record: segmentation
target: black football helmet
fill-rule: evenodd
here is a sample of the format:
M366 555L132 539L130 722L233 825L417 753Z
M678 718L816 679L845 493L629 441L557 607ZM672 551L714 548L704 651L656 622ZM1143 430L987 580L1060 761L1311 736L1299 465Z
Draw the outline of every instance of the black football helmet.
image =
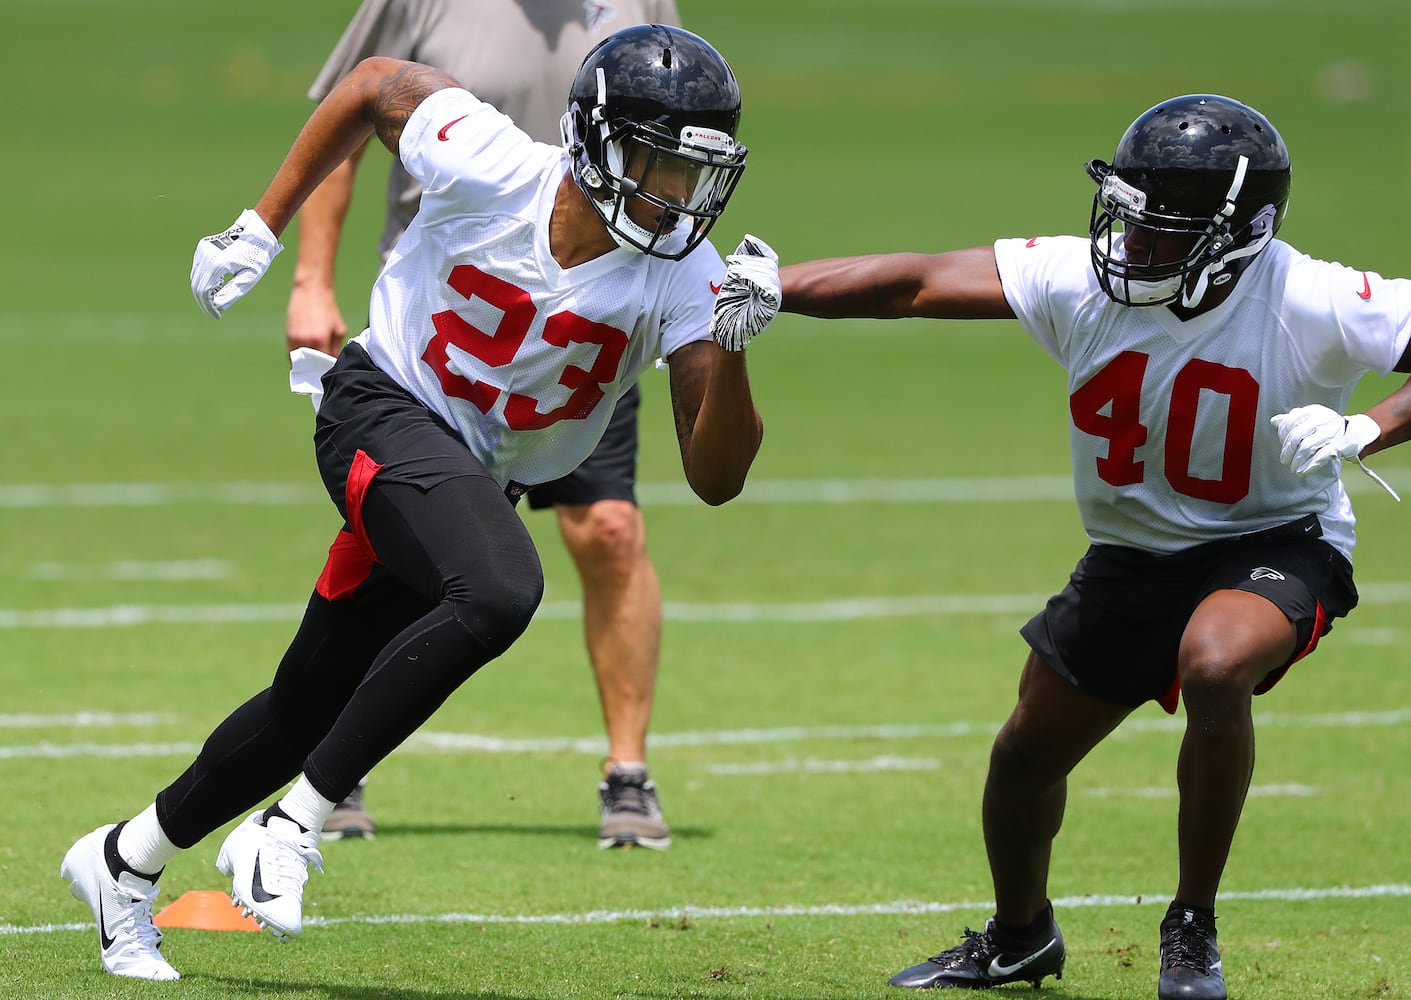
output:
M1093 159L1085 167L1098 186L1090 222L1092 263L1100 286L1111 299L1125 305L1144 306L1178 303L1185 308L1197 307L1211 286L1234 280L1275 236L1286 214L1291 182L1290 155L1280 134L1263 114L1233 99L1214 95L1188 95L1160 103L1137 118L1120 139L1111 164ZM1143 227L1186 250L1178 259L1128 259L1125 236L1132 227Z
M722 212L745 167L746 148L735 141L741 105L737 81L723 57L705 39L679 28L645 23L622 30L601 41L585 58L570 89L568 107L561 124L575 179L619 246L674 261L683 257L698 245ZM651 206L657 222L651 229L629 218L627 206L635 196Z

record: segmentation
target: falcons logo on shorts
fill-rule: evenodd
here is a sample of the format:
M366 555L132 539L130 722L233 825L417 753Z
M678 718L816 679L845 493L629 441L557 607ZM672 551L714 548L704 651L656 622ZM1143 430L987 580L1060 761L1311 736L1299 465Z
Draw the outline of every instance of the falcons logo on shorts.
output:
M1253 581L1264 579L1282 581L1286 579L1283 574L1273 569L1266 567L1258 567L1253 570L1250 575L1250 579Z

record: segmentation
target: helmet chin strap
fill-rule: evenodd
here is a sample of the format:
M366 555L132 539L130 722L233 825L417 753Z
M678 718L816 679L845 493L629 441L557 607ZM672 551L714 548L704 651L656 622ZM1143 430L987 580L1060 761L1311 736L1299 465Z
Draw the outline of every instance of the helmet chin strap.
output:
M1187 309L1193 309L1199 306L1212 283L1211 279L1225 270L1226 265L1236 260L1256 254L1264 248L1272 237L1272 226L1260 238L1252 243L1217 258L1199 272L1193 287L1182 291L1181 306ZM1235 211L1237 199L1247 176L1249 161L1247 156L1239 155L1234 177L1223 206L1215 215L1207 234L1216 234L1213 238L1218 241L1222 238L1219 234Z

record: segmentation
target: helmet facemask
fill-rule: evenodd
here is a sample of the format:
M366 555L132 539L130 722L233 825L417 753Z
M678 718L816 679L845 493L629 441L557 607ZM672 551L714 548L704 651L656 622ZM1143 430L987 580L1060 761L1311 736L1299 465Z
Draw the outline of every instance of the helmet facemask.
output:
M1179 214L1150 207L1155 195L1123 179L1108 163L1094 159L1086 168L1100 187L1093 201L1090 228L1093 267L1104 292L1118 303L1135 307L1176 304L1189 310L1199 306L1210 287L1231 282L1274 237L1278 207L1267 203L1241 224L1237 209L1250 162L1241 154L1219 208L1211 216ZM1127 245L1129 232L1137 226L1151 233L1150 252L1141 259L1130 259Z

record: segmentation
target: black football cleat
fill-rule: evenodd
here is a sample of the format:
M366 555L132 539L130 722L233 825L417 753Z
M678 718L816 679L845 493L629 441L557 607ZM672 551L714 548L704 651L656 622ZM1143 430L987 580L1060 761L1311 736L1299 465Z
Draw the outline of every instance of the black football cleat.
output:
M1227 996L1214 918L1173 903L1161 924L1160 971L1158 990L1158 1000L1226 1000Z
M1028 942L1011 942L998 932L993 918L988 919L982 933L965 928L965 940L959 945L894 975L888 982L893 986L916 989L955 988L983 989L1014 982L1027 981L1037 988L1048 974L1061 979L1066 953L1063 939L1050 910L1048 926L1040 936Z

